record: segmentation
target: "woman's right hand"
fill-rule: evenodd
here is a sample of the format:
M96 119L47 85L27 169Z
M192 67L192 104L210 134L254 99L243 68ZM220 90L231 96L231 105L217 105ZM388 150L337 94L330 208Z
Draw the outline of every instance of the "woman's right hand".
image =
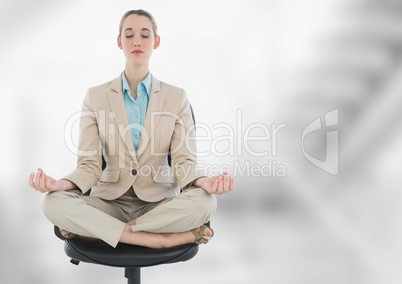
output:
M76 188L75 184L67 180L56 180L45 174L42 169L39 168L36 173L32 172L29 177L29 185L36 190L43 193L48 192L59 191L68 190Z

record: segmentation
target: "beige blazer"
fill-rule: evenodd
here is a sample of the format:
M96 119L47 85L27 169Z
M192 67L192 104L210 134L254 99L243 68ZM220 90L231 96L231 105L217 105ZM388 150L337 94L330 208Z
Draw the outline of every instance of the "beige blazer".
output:
M148 108L142 130L137 153L134 149L130 127L138 127L138 125L129 125L123 98L121 76L115 79L99 86L89 89L84 99L80 121L80 136L78 150L77 168L65 178L78 186L84 193L91 189L91 195L96 196L109 200L115 199L122 195L132 186L139 198L146 201L153 202L179 194L181 188L188 186L196 179L203 176L196 166L196 151L195 130L188 99L184 90L160 81L152 76L152 88ZM167 156L171 150L172 165L168 167ZM102 172L102 155L107 163L106 169Z

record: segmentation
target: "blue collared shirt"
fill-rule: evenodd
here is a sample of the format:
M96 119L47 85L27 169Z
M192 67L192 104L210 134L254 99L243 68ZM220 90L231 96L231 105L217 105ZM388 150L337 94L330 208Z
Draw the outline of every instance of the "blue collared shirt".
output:
M145 118L148 106L149 100L152 84L152 80L150 72L148 74L145 79L138 84L137 89L137 99L135 99L131 96L131 92L124 71L122 74L122 87L124 102L129 123L130 127L135 151L137 151L141 135L142 128Z

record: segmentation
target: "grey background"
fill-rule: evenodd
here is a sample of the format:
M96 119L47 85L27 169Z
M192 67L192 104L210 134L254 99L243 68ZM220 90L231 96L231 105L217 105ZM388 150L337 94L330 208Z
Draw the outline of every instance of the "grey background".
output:
M1 0L0 5L0 70L1 102L0 216L1 278L3 283L124 283L123 270L86 264L73 266L64 254L62 244L52 233L52 226L42 214L40 207L43 196L28 187L28 174L39 166L56 179L64 176L75 167L75 154L71 152L65 140L78 138L75 127L69 135L64 134L66 122L79 110L86 89L117 77L124 68L124 57L116 43L119 21L125 10L142 8L150 11L157 20L162 41L151 61L151 70L157 78L186 89L198 122L210 129L214 140L229 134L217 124L231 125L234 133L233 145L227 140L213 144L215 152L199 159L205 165L230 166L236 182L235 190L229 195L219 197L220 206L213 223L216 235L211 243L202 247L198 255L190 262L143 269L143 283L253 283L297 284L400 283L402 277L399 265L401 258L401 138L401 26L400 1L293 0L251 1L41 1ZM336 108L339 112L339 175L333 176L311 165L301 153L301 131L313 120ZM272 126L287 123L277 140L277 155L269 154L258 157L247 151L242 140L246 128L256 123ZM241 174L233 167L237 163L263 167L270 160L286 168L286 177L265 176L247 171ZM309 154L325 157L325 132L317 132L307 144ZM251 141L249 147L255 152L271 150L272 141ZM211 149L212 141L200 141L199 150ZM255 128L249 135L264 136L262 129ZM219 155L232 146L235 153Z

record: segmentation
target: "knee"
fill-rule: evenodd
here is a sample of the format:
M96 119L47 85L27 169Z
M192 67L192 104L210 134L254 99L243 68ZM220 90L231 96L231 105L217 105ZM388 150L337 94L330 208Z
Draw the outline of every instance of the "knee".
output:
M44 214L50 221L54 223L58 216L62 215L64 211L65 199L66 197L65 192L61 191L57 192L53 192L47 193L43 201L42 206L42 210Z
M195 189L192 189L197 191L195 195L194 204L194 210L194 214L203 218L205 223L209 221L215 213L217 209L217 201L216 196L208 193L205 190L201 188L193 188Z
M60 193L58 192L51 192L46 194L42 203L42 210L45 215L48 219L52 221L54 214L57 213L58 210L57 210L59 202L58 201L58 195L60 195Z

